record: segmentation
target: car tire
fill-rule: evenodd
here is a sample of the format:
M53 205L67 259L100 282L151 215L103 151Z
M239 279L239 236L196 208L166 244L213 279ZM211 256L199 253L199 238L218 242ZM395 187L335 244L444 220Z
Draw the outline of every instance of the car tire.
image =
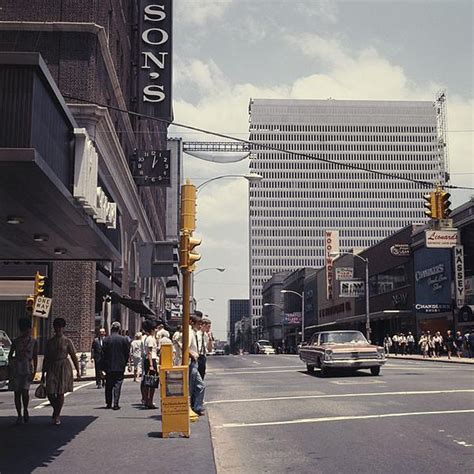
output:
M306 364L307 372L311 374L312 373L314 372L314 366L312 365Z
M370 370L372 375L374 376L378 376L380 373L380 368L381 370L380 366L376 366L378 367L371 367Z
M321 377L327 377L329 375L330 371L330 369L328 367L322 366L320 370Z

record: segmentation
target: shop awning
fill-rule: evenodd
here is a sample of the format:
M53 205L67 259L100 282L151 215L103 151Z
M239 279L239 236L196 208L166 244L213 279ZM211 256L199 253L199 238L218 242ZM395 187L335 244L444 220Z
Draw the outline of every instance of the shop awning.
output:
M140 300L129 298L122 297L119 302L133 311L133 312L144 315L155 315L154 311L149 308L142 300Z

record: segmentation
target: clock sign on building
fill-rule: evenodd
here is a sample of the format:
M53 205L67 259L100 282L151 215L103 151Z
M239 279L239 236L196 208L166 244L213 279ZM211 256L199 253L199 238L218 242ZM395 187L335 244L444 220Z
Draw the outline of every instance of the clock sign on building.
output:
M137 156L135 160L134 178L138 186L152 186L156 185L167 186L171 186L170 173L170 150L144 150L142 151L137 151Z

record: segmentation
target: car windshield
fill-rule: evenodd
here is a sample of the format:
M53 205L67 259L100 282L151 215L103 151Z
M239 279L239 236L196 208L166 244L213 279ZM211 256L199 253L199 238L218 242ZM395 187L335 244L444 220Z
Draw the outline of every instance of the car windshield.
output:
M354 344L363 343L367 343L367 341L363 334L357 331L352 332L343 332L325 333L321 334L320 339L321 344L329 343L336 344L343 344L350 343Z
M11 343L8 337L2 334L0 334L0 347L2 347L4 349L10 349L11 345Z
M258 341L259 344L265 346L271 346L271 343L269 341L265 340L262 340Z

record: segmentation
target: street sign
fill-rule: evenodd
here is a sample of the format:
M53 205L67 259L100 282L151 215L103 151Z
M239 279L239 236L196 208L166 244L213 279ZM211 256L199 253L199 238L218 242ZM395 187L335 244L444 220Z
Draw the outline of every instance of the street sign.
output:
M352 280L348 281L340 281L340 297L351 298L357 298L361 297L365 295L365 281Z
M457 229L451 229L449 230L429 230L425 231L426 245L427 248L454 248L457 244Z
M52 298L44 297L39 295L36 299L34 309L32 315L37 317L48 318L51 307L52 302Z

